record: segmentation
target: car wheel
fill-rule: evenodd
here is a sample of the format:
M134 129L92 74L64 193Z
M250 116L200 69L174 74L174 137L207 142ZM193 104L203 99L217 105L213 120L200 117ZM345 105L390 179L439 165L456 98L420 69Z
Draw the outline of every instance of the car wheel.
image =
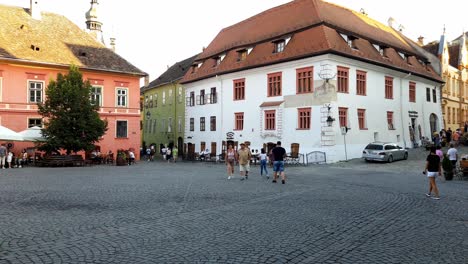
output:
M408 158L408 153L405 153L404 156L404 158L402 159L407 160Z
M388 158L388 163L392 163L393 161L393 156L390 155Z
M366 162L370 162L370 160L369 159L365 159Z

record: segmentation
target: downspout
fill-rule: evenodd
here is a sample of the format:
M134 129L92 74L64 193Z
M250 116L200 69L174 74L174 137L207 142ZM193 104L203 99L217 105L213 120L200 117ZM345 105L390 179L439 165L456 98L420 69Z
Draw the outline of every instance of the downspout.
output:
M222 137L224 130L224 117L223 112L224 114L223 101L224 103L223 96L223 80L220 75L216 75L216 80L217 78L220 83L220 87L219 92L218 92L220 96L217 97L217 102L221 103L220 104L220 125L221 145L221 149L220 153L222 153Z
M403 116L404 118L403 111L403 80L406 79L412 75L413 74L409 73L407 75L402 78L400 78L400 116L402 128L402 132L403 138L404 148L406 149L407 147L405 133L405 128L404 121Z

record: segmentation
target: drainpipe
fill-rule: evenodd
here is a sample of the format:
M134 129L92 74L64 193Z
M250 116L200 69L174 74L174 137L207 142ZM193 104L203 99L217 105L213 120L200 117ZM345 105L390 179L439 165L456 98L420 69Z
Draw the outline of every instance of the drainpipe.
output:
M404 119L403 110L403 80L408 78L413 74L409 73L407 75L402 78L400 78L400 116L402 128L402 133L404 146L405 150L407 146L406 142L405 131Z
M221 103L220 104L220 123L221 145L221 149L220 153L222 153L222 137L224 130L224 119L223 112L224 114L223 103L223 79L218 75L217 74L215 78L220 82L220 87L219 92L217 92L220 96L217 97L217 102Z

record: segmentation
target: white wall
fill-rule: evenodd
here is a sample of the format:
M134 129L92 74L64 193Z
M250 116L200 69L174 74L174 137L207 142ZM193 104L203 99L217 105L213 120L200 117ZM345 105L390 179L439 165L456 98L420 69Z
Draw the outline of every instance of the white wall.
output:
M398 142L401 146L412 147L409 137L409 128L410 119L408 111L418 111L417 125L421 125L423 136L430 137L429 115L434 112L439 118L439 130L441 127L440 88L438 84L425 79L377 66L333 55L325 55L311 58L254 69L215 77L185 85L187 96L194 90L197 96L203 88L207 94L211 87L216 87L218 92L218 104L197 106L193 107L186 107L186 138L186 142L196 144L196 152L200 151L200 142L205 141L208 147L212 142L217 142L219 154L221 150L221 143L225 138L226 133L231 131L235 132L235 142L251 141L251 149L261 149L263 143L281 141L288 152L292 143L299 143L301 154L317 150L327 152L328 161L333 162L345 159L344 140L339 127L338 107L347 107L350 130L346 137L348 158L357 158L361 156L362 150L368 143L374 141L374 133L378 133L379 141ZM314 66L314 90L324 82L318 77L322 64L328 64L336 72L337 65L349 68L349 94L337 93L330 97L319 97L312 95L296 95L296 69ZM325 102L332 106L331 114L336 120L333 124L335 147L322 147L322 128L324 124L321 111ZM263 110L277 109L277 129L280 125L282 129L271 135L262 134L263 120ZM267 97L267 73L282 72L282 96L274 97ZM297 110L301 107L312 107L311 130L297 130ZM367 96L356 95L356 70L367 71ZM233 80L245 78L245 100L233 102ZM385 76L394 77L394 100L385 99ZM244 112L244 131L233 131L235 112ZM358 125L357 108L366 109L367 130L360 130ZM437 87L437 103L426 102L426 87ZM409 81L416 82L416 103L409 103ZM217 132L209 132L209 121L212 114L217 116ZM387 124L387 111L394 111L394 130L389 130ZM263 102L287 101L278 107L259 108ZM203 115L206 119L206 131L200 132L198 119ZM195 118L195 132L189 132L191 116ZM278 111L282 112L282 121L279 125ZM336 84L336 78L329 83Z

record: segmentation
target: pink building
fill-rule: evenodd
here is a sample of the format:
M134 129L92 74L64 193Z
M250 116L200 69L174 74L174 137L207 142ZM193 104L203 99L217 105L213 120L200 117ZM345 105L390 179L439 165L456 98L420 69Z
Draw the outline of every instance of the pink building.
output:
M87 14L87 32L83 31L76 25L63 16L39 11L38 1L31 1L30 9L0 5L0 64L0 124L17 132L21 131L33 126L42 126L41 116L37 112L37 103L44 101L45 91L51 79L56 79L58 72L67 73L70 65L77 65L83 74L83 78L89 80L93 87L92 96L99 103L101 117L108 120L108 131L98 144L103 154L111 149L114 153L119 149L140 148L140 79L147 75L114 52L102 43L101 23L97 19L97 0L92 0L90 10ZM13 149L16 153L22 148L34 146L32 142L15 142Z

